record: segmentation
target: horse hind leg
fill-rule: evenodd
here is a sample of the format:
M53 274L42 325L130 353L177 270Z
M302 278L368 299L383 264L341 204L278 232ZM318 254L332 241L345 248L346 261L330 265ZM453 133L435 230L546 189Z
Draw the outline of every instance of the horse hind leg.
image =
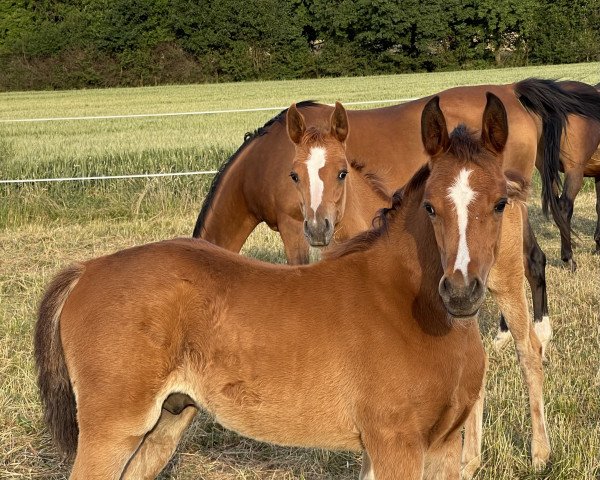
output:
M533 320L535 330L542 345L542 352L544 359L547 347L552 337L552 328L549 319L546 279L545 275L546 261L546 256L539 246L528 217L526 206L522 206L521 211L523 219L523 241L524 269L532 294L533 308L534 316ZM494 340L494 346L496 350L500 350L506 346L511 338L510 332L504 316L502 313L500 320L498 332Z
M131 392L131 402L123 404L122 389L115 389L102 395L96 393L87 401L77 402L78 408L77 419L80 428L76 456L70 479L75 480L91 479L114 480L125 478L154 478L170 458L181 435L196 412L196 408L188 402L182 401L182 395L176 396L170 404L169 399L163 404L174 411L170 412L159 404L156 398L148 399L148 397Z
M583 183L583 173L579 171L566 171L563 191L558 201L560 214L564 223L567 227L566 231L560 231L561 241L561 259L568 267L572 272L576 271L577 265L573 257L571 230L571 223L574 206L574 200L579 192Z
M536 470L544 467L550 457L550 445L548 437L544 410L543 391L543 374L541 349L541 344L530 324L525 298L524 285L520 286L514 282L507 281L500 289L494 291L495 298L505 315L507 323L514 340L520 365L528 390L533 434L531 449L533 466Z
M69 480L118 480L122 478L122 474L131 458L138 449L144 438L144 422L118 414L118 409L109 409L88 408L84 405L78 404L78 415L79 433L76 457Z
M361 472L360 470L359 480L376 480L371 460L367 452L363 450Z
M542 346L530 322L525 291L523 252L521 246L523 240L520 235L522 226L520 220L517 228L517 216L512 216L512 211L504 217L503 224L501 243L496 262L490 273L488 285L498 305L505 316L506 322L513 337L522 373L528 389L533 436L531 445L532 461L534 468L539 469L547 463L550 455L550 447L547 431L544 411L543 388Z
M424 480L459 480L461 477L461 455L462 439L460 434L460 430L458 430L446 439L442 445L437 448L427 452L425 464Z
M525 205L522 209L524 217L524 229L523 246L525 274L531 289L533 304L533 310L534 314L533 323L535 331L542 345L542 358L546 358L546 351L553 334L548 311L547 287L545 274L546 262L546 257L544 253L540 248L528 218Z
M191 399L186 395L176 394L170 396L165 402L159 419L156 425L144 438L140 446L128 464L122 480L147 479L154 479L166 465L173 454L183 434L195 416L198 410Z

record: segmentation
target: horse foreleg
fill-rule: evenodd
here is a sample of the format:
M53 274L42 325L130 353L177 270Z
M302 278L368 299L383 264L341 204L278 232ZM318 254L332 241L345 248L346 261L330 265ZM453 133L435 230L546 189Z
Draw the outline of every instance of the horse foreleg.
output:
M595 231L594 238L596 245L595 253L600 255L600 176L596 176L595 179L596 203L597 222Z
M484 377L479 395L465 424L464 444L462 448L461 469L461 475L463 479L470 480L474 475L481 464L483 417L483 412L485 396L485 375ZM487 369L487 355L486 357L486 371Z
M399 479L410 480L422 480L424 471L424 452L420 441L416 439L411 439L401 435L396 431L390 431L386 433L385 429L379 429L376 431L362 434L361 437L371 463L370 474L374 476L376 480L395 480Z
M303 222L295 219L286 215L278 220L278 228L282 239L287 260L289 265L309 264L309 245L303 230Z

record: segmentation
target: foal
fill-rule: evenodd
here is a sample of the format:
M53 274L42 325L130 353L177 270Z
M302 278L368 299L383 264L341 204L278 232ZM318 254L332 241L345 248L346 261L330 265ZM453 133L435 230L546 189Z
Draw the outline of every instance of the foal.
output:
M502 216L507 200L507 182L502 172L502 154L507 134L501 102L491 95L483 117L484 132L480 141L459 126L450 137L436 97L422 112L422 134L430 159L380 217L378 227L356 237L321 263L300 267L276 266L241 257L199 240L179 239L136 247L67 268L54 279L42 300L35 335L35 353L46 420L56 441L67 454L77 453L70 479L154 478L167 462L198 408L207 409L226 427L248 436L277 444L366 451L361 478L382 480L434 478L459 479L462 427L478 397L484 375L485 357L476 319L498 245Z

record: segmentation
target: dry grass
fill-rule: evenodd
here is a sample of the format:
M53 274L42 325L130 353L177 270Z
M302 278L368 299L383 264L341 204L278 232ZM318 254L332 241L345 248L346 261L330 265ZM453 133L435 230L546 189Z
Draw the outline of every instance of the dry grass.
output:
M69 466L61 464L41 422L32 355L32 333L36 307L45 285L56 271L73 260L92 257L140 243L190 234L208 180L179 179L25 187L0 187L0 478L65 479ZM540 218L538 192L533 193L532 218L541 244L549 258L548 274L550 305L555 335L546 370L546 406L553 452L552 464L544 473L534 474L529 467L530 429L527 398L513 348L497 353L491 349L498 313L490 301L481 316L481 328L490 356L484 432L484 464L477 479L533 479L590 480L600 478L600 386L594 381L600 361L600 257L591 254L595 221L594 197L589 184L575 202L575 227L581 234L581 246L575 251L580 270L574 275L563 269L559 259L559 244L557 228ZM0 176L14 176L180 170L216 166L241 142L242 133L263 123L272 113L257 117L214 118L213 124L203 120L148 120L28 126L0 124ZM546 68L439 74L316 81L124 90L13 94L1 95L0 118L56 115L229 108L232 101L244 107L284 104L310 96L324 101L373 99L385 96L415 96L462 83L507 82L533 75L575 78L593 83L600 81L597 64ZM353 454L278 448L243 439L202 416L195 421L162 478L185 479L348 479L358 477L360 459ZM284 261L278 236L261 226L246 244L244 253L272 262Z
M538 207L533 207L533 219L543 247L550 259L548 270L550 301L555 337L546 371L546 400L549 429L554 452L552 465L545 473L537 475L530 471L528 448L530 438L527 399L513 349L498 353L491 351L491 342L496 326L497 310L489 303L481 317L482 331L490 356L490 364L484 434L484 466L477 479L518 478L597 479L600 474L600 391L594 380L599 365L600 257L591 255L594 214L592 194L587 193L577 198L576 227L582 234L582 245L576 252L580 270L574 276L560 266L557 232L554 226L541 220ZM152 220L93 222L83 225L29 225L3 232L0 236L2 267L0 279L1 302L0 307L0 412L0 478L64 478L68 467L60 463L41 423L41 413L37 397L31 351L31 337L36 305L44 287L54 272L72 260L96 256L139 243L188 234L196 212L191 209L184 215L162 216ZM350 454L273 447L244 439L224 430L202 415L193 424L163 478L186 479L227 479L356 478L360 458ZM270 261L284 261L278 237L262 227L251 238L244 251Z

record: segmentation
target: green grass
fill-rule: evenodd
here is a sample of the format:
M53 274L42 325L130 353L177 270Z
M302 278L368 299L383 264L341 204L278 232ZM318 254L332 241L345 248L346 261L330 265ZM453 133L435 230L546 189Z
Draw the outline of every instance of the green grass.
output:
M6 186L0 184L0 478L65 478L69 467L60 463L42 424L32 357L32 331L37 303L52 274L73 260L88 258L144 242L190 234L210 178L186 178ZM600 257L591 255L595 222L594 197L589 187L576 199L575 226L582 239L576 254L580 270L574 275L561 267L557 228L541 218L537 190L532 194L532 219L541 244L549 257L548 274L550 302L555 337L546 368L545 394L548 423L553 450L551 467L537 475L529 469L530 427L526 394L512 347L498 354L490 349L498 314L490 301L481 317L482 333L490 355L484 434L484 464L477 479L600 479L600 389L594 380L600 363ZM223 162L242 141L243 133L261 125L276 112L260 112L207 116L20 124L0 123L0 178L15 178L194 170L214 167ZM600 63L578 65L362 78L59 92L0 93L0 119L156 112L283 106L300 99L356 101L420 96L459 84L512 82L530 76L578 79L592 84L600 81ZM360 459L350 454L271 447L238 437L203 417L195 421L163 478L250 479L348 479L357 477ZM251 236L243 252L270 261L284 261L278 236L262 226Z

